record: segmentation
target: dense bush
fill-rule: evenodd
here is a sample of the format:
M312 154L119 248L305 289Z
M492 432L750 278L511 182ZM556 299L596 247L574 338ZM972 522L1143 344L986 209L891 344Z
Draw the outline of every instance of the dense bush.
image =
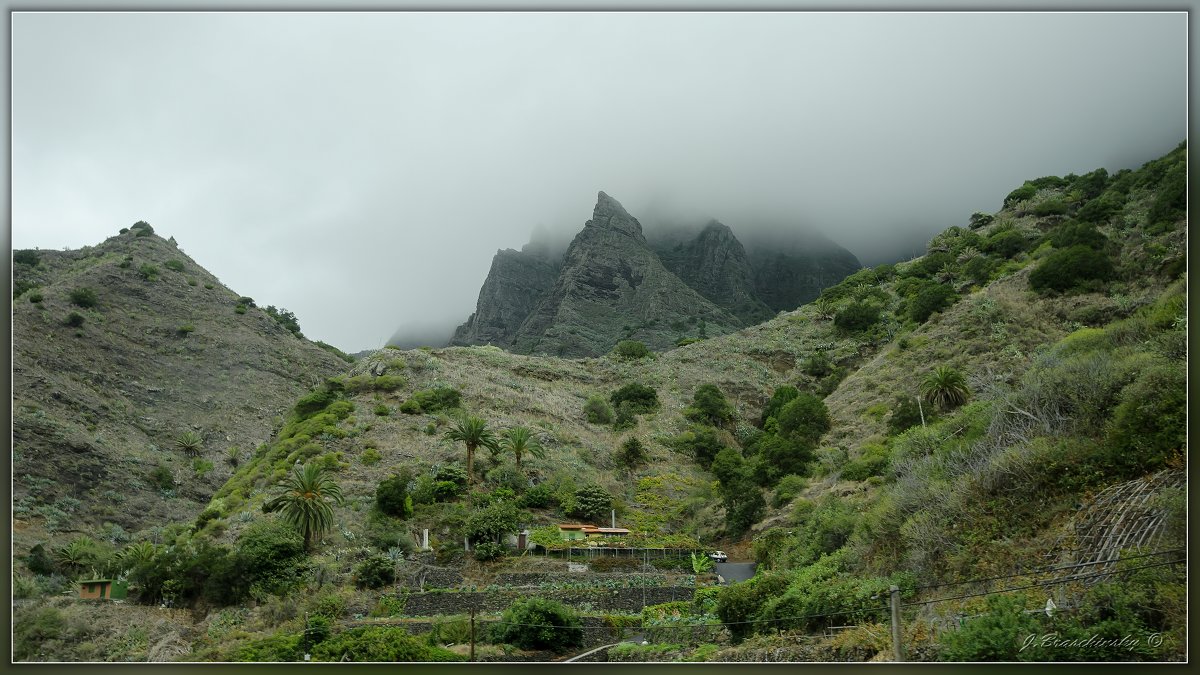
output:
M800 438L771 434L757 442L755 447L754 468L755 481L760 485L771 486L782 476L790 474L804 476L809 474L809 463L813 460L816 447L814 442Z
M440 647L430 645L420 638L410 635L405 627L395 626L372 626L363 628L354 628L332 636L314 647L312 653L314 660L321 661L385 662L442 662L465 661L465 657Z
M1008 194L1003 201L1003 205L1007 207L1017 202L1028 200L1034 197L1037 193L1038 187L1030 182L1026 181L1021 187L1015 189Z
M68 326L77 328L83 326L85 322L85 317L77 312L71 312L66 318L64 323Z
M638 438L631 436L624 441L616 453L614 453L614 460L619 467L629 470L632 470L645 464L649 457L648 453L644 445Z
M845 332L861 332L869 328L879 321L880 315L880 308L870 303L858 301L849 304L841 310L837 312L834 318L834 325Z
M1158 469L1173 457L1183 458L1186 445L1187 413L1187 385L1185 371L1176 365L1164 364L1153 366L1140 373L1136 380L1121 392L1120 401L1113 411L1108 428L1108 453L1113 464L1122 469L1121 473L1132 476Z
M650 413L658 409L659 403L656 390L650 387L636 383L630 383L613 392L610 396L611 403L615 406L619 406L623 403L628 403L635 414L641 414Z
M139 267L139 275L144 279L148 281L155 281L158 276L158 268L152 264L146 263Z
M833 372L833 363L824 352L815 352L809 358L805 360L802 370L805 374L814 377L825 377Z
M27 249L22 250L17 250L13 252L13 259L14 263L35 266L39 264L40 260L40 255L37 250Z
M439 387L431 389L417 391L400 406L400 411L407 414L433 413L461 408L461 393L456 389L448 387Z
M144 221L138 221L129 228L132 230L138 231L139 236L143 233L150 234L154 232L154 231L150 224Z
M299 337L303 337L297 318L294 314L286 309L277 309L272 305L268 305L264 311L283 327L293 334Z
M777 417L779 435L784 437L814 444L832 427L828 409L823 400L810 394L801 393L782 407Z
M298 582L304 569L305 553L303 537L295 528L280 520L271 518L256 522L247 528L239 535L235 549L239 568L245 570L251 594L259 596L265 593L282 593Z
M684 410L684 416L693 421L719 426L733 420L734 410L718 387L712 384L705 384L699 386L694 392L692 406Z
M523 493L518 502L519 505L525 508L548 508L557 505L557 496L553 488L548 484L543 482L531 487Z
M702 425L695 425L673 438L670 443L672 448L693 458L701 467L708 469L717 453L726 447L713 427Z
M1029 248L1030 241L1017 230L1010 228L994 232L983 242L982 250L1007 258L1012 258Z
M1065 249L1055 251L1041 261L1029 276L1030 287L1038 292L1055 291L1065 291L1082 287L1092 287L1094 282L1102 282L1113 278L1115 271L1108 255L1084 245L1076 245Z
M320 388L301 397L293 407L293 411L297 420L304 420L310 418L323 411L338 398L337 394L328 388Z
M944 284L930 283L922 287L913 298L909 299L908 310L909 317L916 323L923 323L935 312L939 312L953 304L957 296L951 286Z
M393 583L395 579L395 563L384 555L376 554L367 558L357 565L354 570L355 587L374 589Z
M882 476L889 465L889 458L886 449L880 445L875 444L863 446L863 456L843 466L840 473L842 480L861 481L873 476Z
M784 385L777 388L764 408L759 423L765 427L769 419L776 417L783 406L798 396L800 391L796 388L788 385Z
M90 308L95 306L98 300L97 295L93 289L87 287L83 287L72 290L69 295L70 301L77 306L84 308Z
M575 612L561 603L544 598L530 597L513 603L503 614L500 621L492 630L496 641L511 644L526 650L549 650L559 653L565 652L581 645L583 638L582 624Z
M1109 240L1091 224L1078 222L1070 222L1057 227L1048 234L1048 239L1055 248L1064 249L1073 246L1080 245L1099 250L1104 248Z
M184 264L180 260L176 259L172 259L163 264L168 269L178 272L182 272L184 268Z
M504 546L500 544L492 542L483 542L474 546L473 555L476 560L482 562L486 562L495 560L504 556L505 552Z
M505 535L514 533L525 515L512 501L500 501L481 508L477 507L467 518L462 531L473 542L495 541Z
M802 476L794 474L783 475L775 486L772 502L773 508L779 508L795 499L807 486L807 479Z
M378 486L375 495L375 502L380 511L385 514L403 519L412 515L412 500L408 493L408 486L411 481L411 476L407 471L385 478Z
M740 642L753 633L756 625L754 620L763 604L772 597L782 594L788 585L790 576L768 572L759 574L747 581L731 584L721 588L718 594L716 612L721 621L727 625L735 642Z
M887 424L888 434L893 436L922 423L922 407L914 396L898 395L895 400Z
M612 504L612 495L602 486L595 484L588 484L577 489L573 496L573 500L568 515L587 520L604 520L609 514Z
M609 424L613 422L613 411L606 400L598 395L593 395L589 397L584 405L583 410L589 423L596 424Z
M650 356L650 351L643 342L631 340L623 340L618 342L613 352L617 357L623 360L636 360Z

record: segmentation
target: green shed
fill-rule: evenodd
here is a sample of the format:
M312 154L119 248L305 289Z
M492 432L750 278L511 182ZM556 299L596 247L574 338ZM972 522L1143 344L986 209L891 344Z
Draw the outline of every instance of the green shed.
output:
M121 600L127 598L127 582L114 579L92 579L90 580L81 580L79 595L80 599L98 599Z

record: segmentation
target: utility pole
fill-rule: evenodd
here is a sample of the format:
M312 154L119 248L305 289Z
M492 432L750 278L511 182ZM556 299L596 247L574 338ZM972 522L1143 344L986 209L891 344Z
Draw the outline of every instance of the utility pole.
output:
M900 589L894 585L890 587L891 629L894 661L904 661L904 657L902 645L902 634L900 618Z
M475 660L475 617L476 611L473 606L470 610L470 650L469 661L474 662Z
M923 412L923 406L920 397L916 397L917 402L918 402L921 420L922 428L926 428L925 418Z

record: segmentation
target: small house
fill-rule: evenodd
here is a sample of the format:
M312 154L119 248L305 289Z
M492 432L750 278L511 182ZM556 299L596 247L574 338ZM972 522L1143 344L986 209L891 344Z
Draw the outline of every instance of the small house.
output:
M621 537L630 534L630 530L624 528L608 527L606 528L600 527L589 529L585 534L589 538L614 537Z
M574 541L586 539L589 533L598 529L596 526L588 524L559 524L558 526L562 539L566 541Z
M84 599L124 600L127 595L127 582L113 579L92 579L80 581L79 598Z

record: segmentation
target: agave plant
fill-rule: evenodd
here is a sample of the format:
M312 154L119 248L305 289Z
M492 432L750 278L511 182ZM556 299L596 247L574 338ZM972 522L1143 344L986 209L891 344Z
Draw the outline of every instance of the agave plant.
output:
M199 433L189 430L182 433L175 441L176 446L190 456L195 457L200 456L203 445L203 439Z
M923 381L921 385L921 392L925 400L930 403L948 410L962 405L970 397L971 393L962 374L955 369L948 366L937 366Z

